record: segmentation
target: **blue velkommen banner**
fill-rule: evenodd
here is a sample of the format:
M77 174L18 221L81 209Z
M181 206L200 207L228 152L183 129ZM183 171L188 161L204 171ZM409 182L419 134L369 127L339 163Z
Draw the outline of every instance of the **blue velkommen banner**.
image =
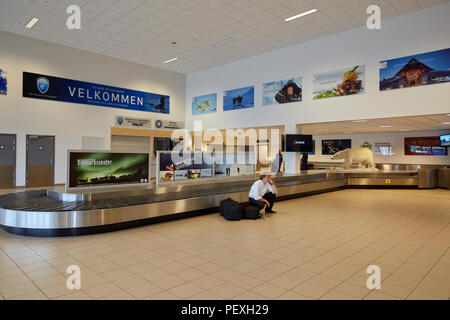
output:
M169 96L126 89L104 85L50 76L46 75L23 72L23 97L51 100L116 108L152 112L170 114L170 98Z

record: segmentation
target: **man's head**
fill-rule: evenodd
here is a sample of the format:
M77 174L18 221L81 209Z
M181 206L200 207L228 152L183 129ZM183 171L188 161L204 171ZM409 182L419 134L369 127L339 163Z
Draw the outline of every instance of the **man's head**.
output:
M268 183L270 178L270 175L265 174L261 174L263 175L260 175L260 180L262 180L264 184Z
M287 94L289 95L293 95L294 93L294 89L292 85L289 85L287 88Z

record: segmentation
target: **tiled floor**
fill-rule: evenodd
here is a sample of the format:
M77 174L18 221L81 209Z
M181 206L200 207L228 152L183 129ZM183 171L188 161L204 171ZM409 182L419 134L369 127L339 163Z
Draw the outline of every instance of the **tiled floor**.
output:
M34 238L15 236L0 230L0 299L325 299L450 299L450 192L445 190L344 190L276 203L277 214L258 221L227 222L217 214L192 218L111 233L71 238ZM66 288L66 270L69 265L81 266L81 291L71 291ZM369 290L366 286L368 275L365 268L370 265L379 265L382 277L381 290Z

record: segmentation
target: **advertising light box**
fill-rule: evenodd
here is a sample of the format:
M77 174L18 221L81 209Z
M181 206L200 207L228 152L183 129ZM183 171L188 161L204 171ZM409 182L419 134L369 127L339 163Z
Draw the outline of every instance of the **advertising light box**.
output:
M148 183L150 179L149 174L149 153L125 153L106 151L91 152L81 151L68 151L68 180L67 184L68 188L90 187L135 184L143 184Z
M158 164L157 173L159 182L164 182L178 180L185 180L207 178L213 178L213 158L211 153L204 153L200 152L196 153L189 153L165 152L158 152Z

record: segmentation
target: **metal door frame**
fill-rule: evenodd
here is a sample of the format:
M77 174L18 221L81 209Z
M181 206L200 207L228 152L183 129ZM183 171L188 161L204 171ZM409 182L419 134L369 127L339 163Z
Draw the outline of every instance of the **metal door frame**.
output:
M0 133L0 136L13 136L14 138L14 171L13 188L16 188L16 184L17 174L16 169L17 171L17 134L10 134L4 133L6 134Z
M55 185L55 155L56 149L55 151L56 145L56 136L50 135L27 134L26 134L26 168L25 185L27 188L28 184L28 141L30 136L37 136L40 138L51 137L55 138L53 140L53 160L52 164L53 168L53 179L52 184Z

